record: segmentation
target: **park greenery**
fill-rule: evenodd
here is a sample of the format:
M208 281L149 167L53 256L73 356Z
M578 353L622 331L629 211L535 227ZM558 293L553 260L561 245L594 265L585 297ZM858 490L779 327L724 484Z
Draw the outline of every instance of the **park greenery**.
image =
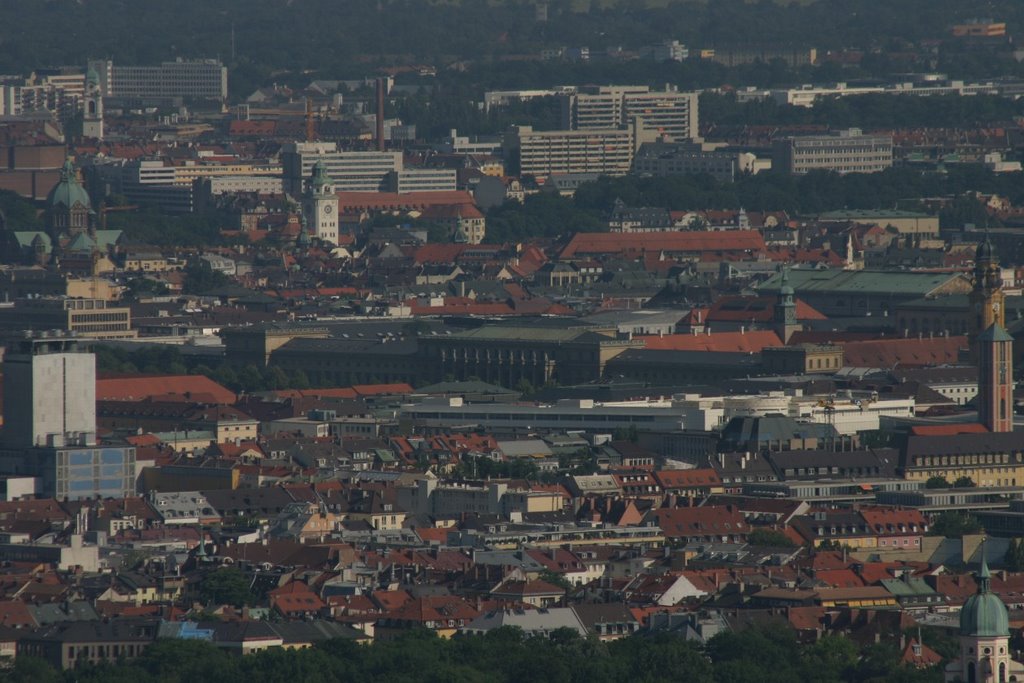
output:
M928 532L929 536L941 536L947 538L960 538L966 535L984 533L984 528L977 518L969 513L954 511L947 511L939 514L932 519Z
M41 660L18 656L8 679L14 683L158 683L290 683L295 680L310 683L387 681L391 683L436 682L483 683L512 681L610 683L627 680L654 683L685 680L691 683L883 683L928 683L942 681L942 672L935 668L919 670L901 664L897 637L861 649L854 640L828 635L811 644L803 644L781 623L716 634L704 648L675 634L637 635L610 642L581 637L573 630L561 629L546 637L526 637L518 628L501 628L482 636L460 636L445 641L426 631L412 631L395 638L362 645L343 640L331 640L305 650L274 649L243 657L232 656L203 641L162 640L149 647L141 658L130 663L84 667L61 675ZM956 643L947 637L930 634L926 642L941 654L956 653Z

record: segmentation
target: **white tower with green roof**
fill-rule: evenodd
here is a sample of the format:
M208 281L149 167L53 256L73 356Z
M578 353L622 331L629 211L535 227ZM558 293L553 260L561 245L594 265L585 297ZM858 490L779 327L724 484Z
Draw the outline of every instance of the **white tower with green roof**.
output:
M304 203L304 212L308 228L314 236L325 242L336 245L339 238L338 200L333 182L327 173L326 167L322 161L317 161L313 167L311 176L309 180Z

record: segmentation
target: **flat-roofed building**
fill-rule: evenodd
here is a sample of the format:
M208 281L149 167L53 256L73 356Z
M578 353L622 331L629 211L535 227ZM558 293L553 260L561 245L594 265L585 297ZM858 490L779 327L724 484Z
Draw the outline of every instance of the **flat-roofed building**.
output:
M12 306L0 306L0 329L41 331L56 330L72 333L80 337L103 339L132 339L138 335L131 327L130 307L119 306L102 299L45 298L17 300Z
M646 86L588 86L562 96L562 128L573 130L600 130L627 126L636 119L642 119L645 128L653 132L656 137L674 140L686 140L698 137L698 93L670 89L655 91Z
M543 178L553 174L576 174L595 173L614 176L630 173L636 144L636 126L621 128L613 127L597 129L575 130L536 131L530 126L514 126L504 137L503 146L507 171L513 175L530 175Z
M635 173L659 177L675 175L709 175L722 182L733 182L738 175L744 173L754 173L761 169L764 164L759 164L756 156L750 153L708 148L708 146L696 143L655 141L641 145L635 157L633 170Z
M893 140L891 134L865 135L860 129L853 128L824 135L812 135L787 137L775 140L773 144L773 168L787 173L799 175L816 170L823 170L841 173L872 173L882 171L893 166Z
M112 60L90 60L89 67L99 75L100 90L104 97L123 99L153 100L172 99L207 99L226 100L228 93L227 81L228 69L217 59L202 59L188 60L179 58L157 65L141 66L133 65L129 66L115 65Z
M281 151L282 171L285 191L291 194L300 194L306 181L311 177L314 164L318 161L322 163L337 192L376 192L386 190L391 173L405 171L401 152L362 151L339 151L335 142L297 142L284 144ZM432 178L431 190L437 185L436 178Z

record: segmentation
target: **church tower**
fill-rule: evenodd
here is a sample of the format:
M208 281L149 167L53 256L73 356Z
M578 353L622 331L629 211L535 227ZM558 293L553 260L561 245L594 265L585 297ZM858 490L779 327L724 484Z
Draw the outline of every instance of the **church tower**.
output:
M960 658L947 665L944 678L949 683L956 681L964 683L1004 683L1014 680L1024 680L1024 666L1011 659L1009 647L1010 630L1007 607L998 596L991 592L991 576L985 556L986 544L981 545L982 558L980 570L975 576L978 592L966 600L960 612Z
M314 166L305 197L303 210L306 217L307 225L313 235L323 241L336 245L339 237L338 200L333 184L322 161L317 161Z
M979 421L992 432L1012 432L1014 422L1013 339L999 323L996 322L978 336L976 342L978 350L979 382L977 400Z
M94 215L89 196L79 181L72 161L68 157L60 173L60 179L47 196L47 231L54 241L63 236L73 237L78 234L89 231L93 225Z
M797 319L795 293L789 282L789 271L788 266L784 266L778 295L773 312L773 328L784 344L788 344L790 338L794 332L802 329Z
M1001 327L1005 327L1005 294L1002 289L1001 269L998 256L987 234L985 239L976 249L973 277L973 289L969 296L973 318L969 337L971 342L975 341L980 334L988 329L995 322Z
M104 136L103 107L103 101L98 74L91 66L87 71L84 95L84 113L82 134L84 138L102 140Z

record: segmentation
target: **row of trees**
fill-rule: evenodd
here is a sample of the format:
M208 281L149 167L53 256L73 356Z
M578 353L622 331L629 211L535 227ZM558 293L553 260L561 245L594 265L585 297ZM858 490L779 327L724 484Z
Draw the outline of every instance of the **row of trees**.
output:
M941 227L958 228L969 222L981 227L996 226L999 221L989 216L971 193L992 193L1007 197L1015 204L1024 202L1024 173L994 173L978 165L950 167L942 172L925 172L905 167L895 167L879 173L842 175L821 170L797 177L774 172L738 177L735 182L721 182L709 176L682 175L665 177L604 177L581 186L571 200L550 192L528 196L523 204L508 202L489 211L487 241L494 243L538 237L552 237L578 231L602 231L607 229L604 217L609 214L616 199L621 198L628 206L655 206L682 211L708 209L783 210L795 215L811 215L829 210L915 208L914 200L928 197L953 196L956 200L939 215Z
M852 640L830 635L811 645L800 644L788 627L781 623L717 635L703 648L675 634L634 636L611 642L581 637L574 631L562 628L547 638L529 638L516 628L501 628L485 635L442 640L427 632L413 631L398 638L362 646L349 641L333 640L308 650L271 650L240 658L233 657L205 642L162 640L151 646L140 659L130 663L81 668L63 675L40 660L19 656L8 679L16 683L57 683L64 680L80 683L194 683L198 682L241 683L384 681L391 683L437 682L482 683L509 681L610 683L629 680L653 683L684 680L693 683L839 683L846 682L931 683L943 680L938 669L917 670L901 665L895 637L862 649ZM942 654L955 655L957 643L930 633L925 641Z
M288 389L306 389L311 386L308 377L300 370L290 374L278 367L259 367L248 365L238 368L221 361L213 365L206 363L207 359L190 357L182 354L176 347L165 347L158 349L147 348L131 351L97 344L94 348L97 359L97 371L102 374L194 374L206 376L236 392L249 392Z

